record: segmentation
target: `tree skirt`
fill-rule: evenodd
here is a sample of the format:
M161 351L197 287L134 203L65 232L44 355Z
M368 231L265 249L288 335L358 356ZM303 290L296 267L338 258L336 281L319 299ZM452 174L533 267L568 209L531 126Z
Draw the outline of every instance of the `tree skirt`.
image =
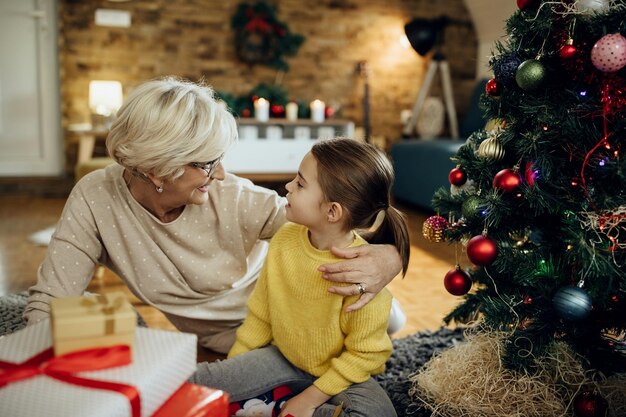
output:
M393 341L394 350L386 365L386 371L375 378L385 390L393 403L399 417L430 417L431 413L421 404L408 397L408 392L411 386L409 376L419 370L434 355L463 340L462 330L453 330L442 328L435 332L422 332ZM22 314L26 305L27 293L23 292L0 297L0 337L25 327L25 322L22 318ZM138 325L146 326L143 320L138 314Z
M422 403L409 397L408 393L412 383L409 379L410 375L416 372L435 355L463 340L463 333L461 329L451 330L443 327L435 332L421 332L399 339L393 340L394 351L386 364L386 371L375 378L389 395L399 417L430 417L431 413Z

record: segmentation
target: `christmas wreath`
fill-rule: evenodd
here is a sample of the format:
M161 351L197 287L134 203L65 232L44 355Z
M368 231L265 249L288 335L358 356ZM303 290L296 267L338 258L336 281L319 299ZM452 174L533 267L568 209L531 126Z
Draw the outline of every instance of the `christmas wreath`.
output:
M235 32L235 41L236 53L241 60L251 65L261 64L284 71L288 70L289 66L285 60L286 56L294 56L304 41L304 36L290 32L287 24L278 20L275 8L262 0L254 4L241 3L232 19L231 25Z

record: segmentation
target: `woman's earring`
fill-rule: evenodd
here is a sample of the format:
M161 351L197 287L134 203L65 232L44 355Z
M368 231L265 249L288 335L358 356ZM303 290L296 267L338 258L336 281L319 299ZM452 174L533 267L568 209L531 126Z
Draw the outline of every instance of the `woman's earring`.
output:
M156 190L158 193L162 193L163 191L163 183L161 183L156 189Z

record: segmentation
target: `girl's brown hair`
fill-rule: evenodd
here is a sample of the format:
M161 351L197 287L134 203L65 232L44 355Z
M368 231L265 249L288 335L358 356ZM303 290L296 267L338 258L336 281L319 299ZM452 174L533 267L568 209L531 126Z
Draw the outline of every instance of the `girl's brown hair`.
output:
M393 168L385 154L372 145L347 138L337 138L316 142L310 151L318 163L318 181L327 200L339 203L347 212L346 229L366 229L361 234L370 243L395 245L401 257L403 276L408 268L410 249L408 227L405 216L398 210L390 205L390 196L394 178ZM370 230L381 211L385 213L382 222L374 230Z

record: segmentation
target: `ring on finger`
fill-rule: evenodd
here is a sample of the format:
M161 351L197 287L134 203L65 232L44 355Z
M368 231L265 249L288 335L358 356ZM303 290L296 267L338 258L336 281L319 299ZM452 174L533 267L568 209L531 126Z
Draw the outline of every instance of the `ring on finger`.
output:
M365 293L366 292L365 287L362 283L357 283L355 284L357 287L359 295L361 295Z

